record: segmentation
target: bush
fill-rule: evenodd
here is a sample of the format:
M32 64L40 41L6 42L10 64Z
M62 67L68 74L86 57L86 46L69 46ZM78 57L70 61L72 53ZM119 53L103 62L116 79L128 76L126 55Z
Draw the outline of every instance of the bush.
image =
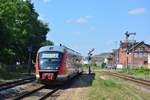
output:
M127 68L121 69L123 70L119 72L127 73L133 75L134 74L135 75L139 74L150 75L150 70L148 69L146 69L142 67L141 68L131 69L125 69Z
M20 65L16 66L18 65L13 65L9 66L11 65L0 64L0 78L3 79L10 80L8 79L13 79L24 76L26 73L27 75L28 70L27 67L25 67Z
M106 63L102 63L101 68L103 68L101 69L106 68Z

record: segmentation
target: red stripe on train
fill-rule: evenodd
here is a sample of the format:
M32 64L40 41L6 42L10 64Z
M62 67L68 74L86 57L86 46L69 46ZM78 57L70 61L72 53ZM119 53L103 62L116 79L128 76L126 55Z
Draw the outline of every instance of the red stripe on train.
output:
M38 54L37 52L36 59L35 70L37 80L40 76L39 75L39 74L38 61Z
M59 70L59 74L64 74L65 72L66 60L67 56L65 55L67 55L67 51L65 50L62 58L61 63Z

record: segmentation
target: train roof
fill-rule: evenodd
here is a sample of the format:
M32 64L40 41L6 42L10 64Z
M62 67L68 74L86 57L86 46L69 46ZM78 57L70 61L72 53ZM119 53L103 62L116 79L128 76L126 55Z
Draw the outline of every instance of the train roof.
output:
M41 47L38 51L38 53L45 51L56 51L64 53L65 48L69 54L70 52L72 54L81 56L81 54L65 46L45 46Z

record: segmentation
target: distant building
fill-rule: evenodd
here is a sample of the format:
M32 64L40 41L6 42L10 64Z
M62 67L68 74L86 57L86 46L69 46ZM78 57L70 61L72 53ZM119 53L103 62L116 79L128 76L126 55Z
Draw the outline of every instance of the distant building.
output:
M114 67L113 56L111 54L109 57L105 58L104 63L105 63L107 68L113 68Z
M85 60L84 59L83 64L88 64L88 62L89 61Z
M107 58L112 54L110 53L103 53L96 55L92 56L92 59L91 59L93 63L97 63L95 64L100 65L104 62L105 58Z

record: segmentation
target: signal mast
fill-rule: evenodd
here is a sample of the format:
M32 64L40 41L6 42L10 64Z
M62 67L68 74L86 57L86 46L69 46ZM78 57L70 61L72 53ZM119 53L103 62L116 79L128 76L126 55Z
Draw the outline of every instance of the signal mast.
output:
M93 49L89 50L88 55L88 63L92 62L91 61L91 58L93 54L92 52L96 49L92 48ZM89 63L89 74L91 74L91 65Z
M136 35L136 33L129 33L128 31L125 33L126 37L126 49L128 49L128 45L129 41L128 39L130 36L131 35Z
M129 39L127 39L131 36L129 35L136 35L136 33L129 33L128 31L125 33L126 37L126 66L128 70L128 56L129 52L128 49Z

